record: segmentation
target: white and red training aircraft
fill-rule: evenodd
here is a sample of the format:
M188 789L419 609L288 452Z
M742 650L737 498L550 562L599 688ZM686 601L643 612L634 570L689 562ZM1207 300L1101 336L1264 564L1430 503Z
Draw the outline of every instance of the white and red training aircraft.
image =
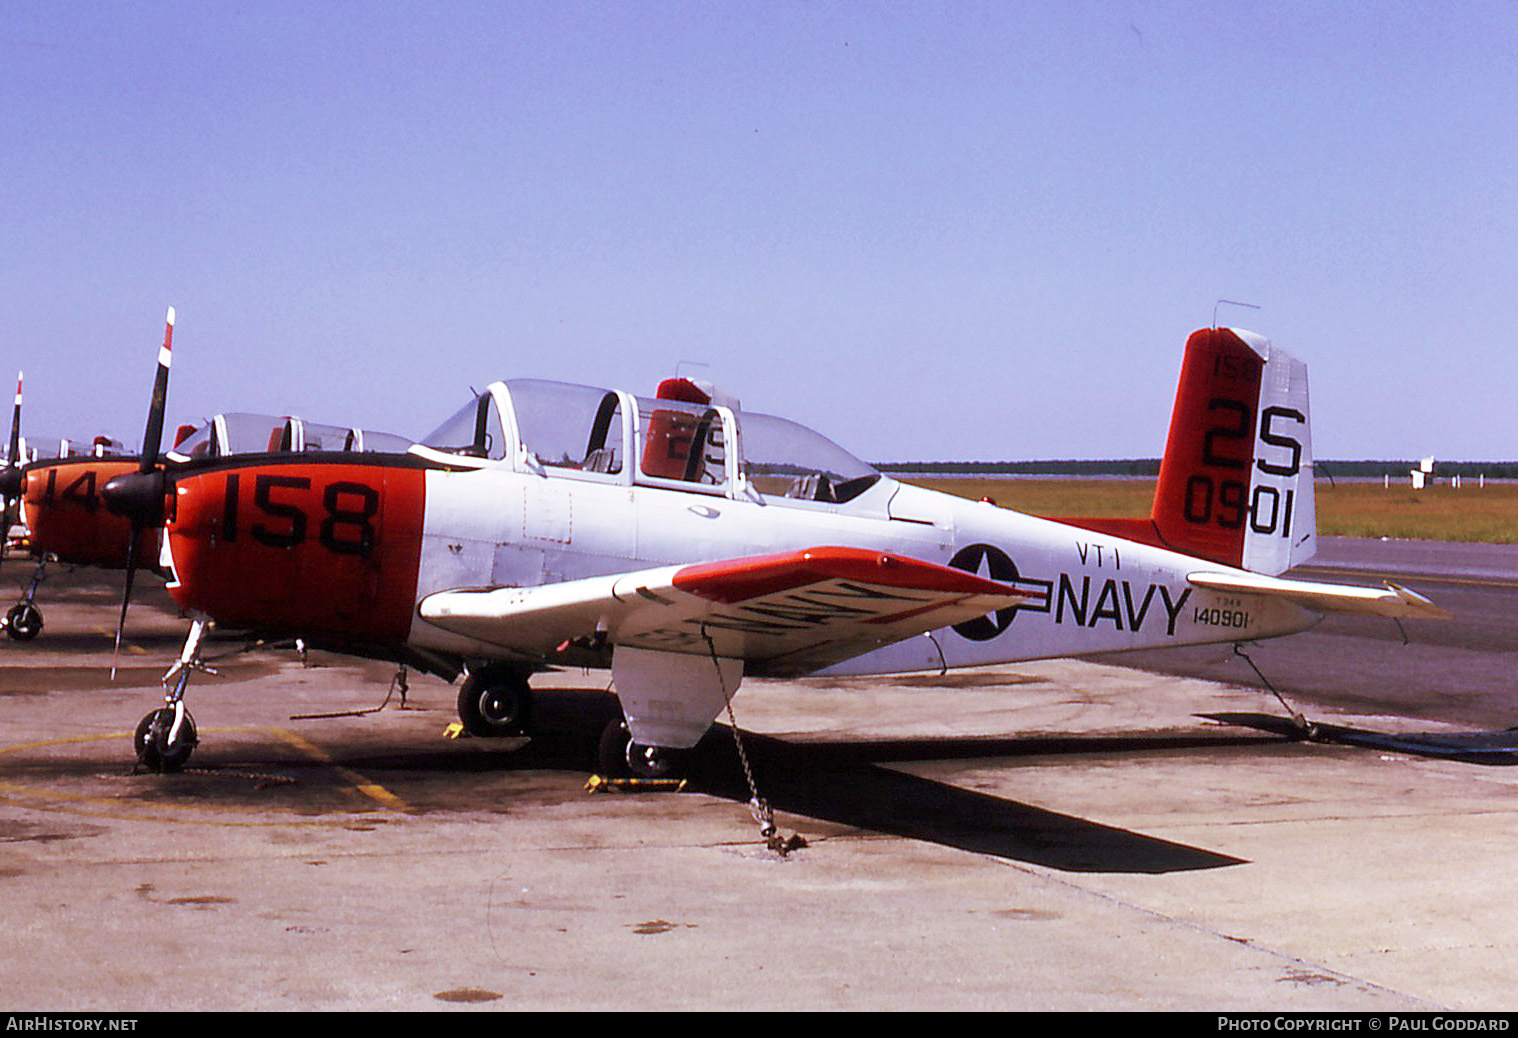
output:
M685 380L665 381L656 397L543 381L496 382L407 454L238 456L115 481L105 492L115 508L164 509L171 595L196 618L181 658L166 677L167 705L145 717L136 738L139 757L152 767L180 767L197 740L182 698L207 618L229 627L288 632L331 647L413 663L451 678L465 673L458 712L471 733L498 736L532 731L530 674L547 665L609 666L626 725L613 755L635 773L656 774L702 737L746 677L891 673L1198 643L1250 641L1304 630L1331 609L1404 617L1445 615L1426 599L1406 589L1353 587L1279 577L1316 550L1306 367L1267 340L1247 332L1210 328L1190 336L1152 516L1146 520L1046 520L904 484L881 474L819 434L783 418L747 412Z
M143 524L101 508L99 489L115 476L243 453L361 452L365 451L406 452L410 438L370 430L313 423L294 416L229 413L217 414L199 426L181 426L165 459L157 456L161 427L149 426L144 456L132 455L119 443L98 435L90 445L62 440L44 456L21 435L22 379L19 372L8 457L0 471L0 496L4 502L0 531L8 541L18 526L25 530L25 549L37 562L25 596L6 612L0 626L15 641L35 639L43 629L43 616L35 601L48 563L134 571L140 559L156 560L160 552L158 523ZM175 317L172 307L166 316L158 379L166 394Z

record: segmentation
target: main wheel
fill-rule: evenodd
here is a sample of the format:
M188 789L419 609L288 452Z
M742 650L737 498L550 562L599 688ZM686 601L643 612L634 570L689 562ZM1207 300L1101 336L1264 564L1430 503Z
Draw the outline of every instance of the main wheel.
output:
M178 772L183 768L198 743L195 725L187 711L178 736L171 744L169 738L173 728L175 712L171 707L163 707L146 715L138 725L134 737L134 747L139 763L149 770L162 773Z
M43 627L43 620L40 612L31 602L19 602L8 610L6 617L7 632L12 639L26 641L34 639L40 634Z
M530 719L532 694L525 677L486 670L468 677L461 688L458 700L458 711L461 723L470 734L482 737L505 737L525 734Z
M687 754L683 751L668 748L648 746L634 742L624 720L612 720L603 731L598 747L597 759L599 769L603 775L613 778L657 779L682 777L688 765Z

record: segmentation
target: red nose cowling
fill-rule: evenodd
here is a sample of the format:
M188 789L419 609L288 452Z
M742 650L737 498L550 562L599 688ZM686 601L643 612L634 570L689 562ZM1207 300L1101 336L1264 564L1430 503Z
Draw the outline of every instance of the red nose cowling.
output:
M166 526L174 564L173 598L184 609L206 613L223 626L388 643L405 641L414 614L425 496L424 471L403 465L310 462L302 459L290 464L258 463L179 476Z
M130 519L106 508L102 491L111 479L137 472L137 461L81 460L60 461L29 468L24 476L24 506L34 554L56 556L63 564L125 568L132 526ZM156 563L157 529L142 529L137 559L147 566Z

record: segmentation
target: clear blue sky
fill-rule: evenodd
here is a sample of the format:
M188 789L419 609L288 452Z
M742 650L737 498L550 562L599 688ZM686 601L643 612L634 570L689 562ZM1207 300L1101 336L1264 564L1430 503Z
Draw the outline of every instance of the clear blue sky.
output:
M1261 308L1223 307L1218 319L1266 334L1310 363L1318 457L1518 458L1518 351L1511 319L1518 282L1518 12L1514 3L716 3L0 2L0 362L26 368L29 432L140 439L164 308L179 309L169 426L224 410L271 411L420 435L490 380L525 375L649 390L685 360L754 409L788 414L873 459L1154 457L1162 449L1182 343L1224 297Z

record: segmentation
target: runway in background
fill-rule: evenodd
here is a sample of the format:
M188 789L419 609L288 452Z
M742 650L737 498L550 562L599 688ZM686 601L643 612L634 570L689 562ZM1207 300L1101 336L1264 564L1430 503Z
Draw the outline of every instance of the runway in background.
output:
M1390 580L1426 595L1456 616L1453 621L1396 622L1374 617L1330 616L1310 632L1244 647L1269 682L1299 706L1323 705L1496 729L1518 725L1518 545L1499 545L1323 538L1314 562L1292 572L1292 576L1350 583ZM1109 654L1099 660L1159 672L1258 686L1262 683L1230 646L1208 646ZM1266 691L1261 710L1279 708Z

